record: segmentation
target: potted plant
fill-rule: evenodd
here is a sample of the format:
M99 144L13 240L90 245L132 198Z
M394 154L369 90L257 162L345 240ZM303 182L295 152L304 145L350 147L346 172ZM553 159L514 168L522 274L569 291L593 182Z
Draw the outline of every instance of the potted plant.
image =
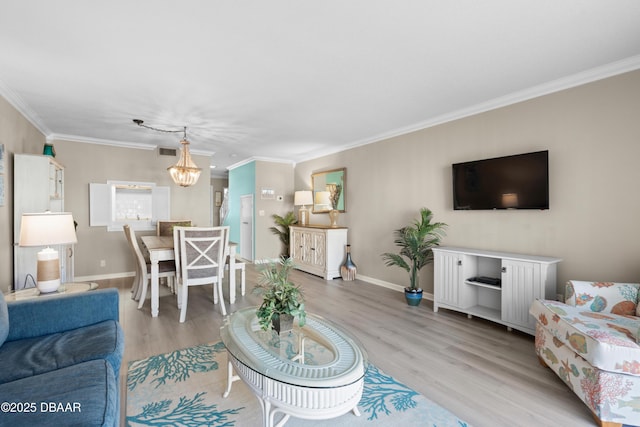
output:
M253 290L263 295L263 300L256 312L262 330L274 329L279 333L285 332L292 329L294 317L298 317L298 325L303 327L306 322L306 315L302 291L299 287L289 280L289 274L294 267L293 259L283 257L276 263L272 263L262 270L259 282Z
M283 217L273 213L272 217L277 226L282 228L270 227L269 230L274 234L278 236L283 245L281 256L285 257L289 257L290 253L290 232L289 227L297 223L297 219L292 211L290 211Z
M381 254L387 266L398 266L409 272L410 287L405 288L405 296L408 304L414 306L419 305L422 298L422 290L419 286L419 271L433 261L433 255L432 248L439 245L442 238L445 234L444 229L448 224L438 222L432 223L433 214L428 208L420 208L420 219L409 225L396 230L394 243L400 248L399 254L393 253L387 253Z

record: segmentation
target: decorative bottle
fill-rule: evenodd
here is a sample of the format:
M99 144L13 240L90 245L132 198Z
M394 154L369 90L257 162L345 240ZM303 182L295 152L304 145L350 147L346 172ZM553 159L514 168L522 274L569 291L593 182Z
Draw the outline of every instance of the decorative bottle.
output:
M343 280L348 281L352 281L356 279L357 268L351 257L350 245L346 245L346 258L343 264L340 269L341 276Z

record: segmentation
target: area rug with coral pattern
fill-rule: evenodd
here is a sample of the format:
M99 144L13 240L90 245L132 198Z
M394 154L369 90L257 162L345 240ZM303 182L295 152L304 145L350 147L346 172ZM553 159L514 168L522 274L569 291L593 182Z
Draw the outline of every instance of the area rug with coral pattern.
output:
M242 381L234 382L229 398L221 397L226 388L227 366L226 350L222 342L205 344L151 357L130 363L128 368L127 385L126 420L128 426L239 426L257 426L262 424L262 413L257 399ZM363 395L358 407L362 415L357 417L351 412L330 421L330 426L372 426L385 425L455 427L468 427L468 425L446 410L383 372L374 365L369 365L365 378ZM305 426L326 426L328 421L311 421L291 417L286 423L286 427Z

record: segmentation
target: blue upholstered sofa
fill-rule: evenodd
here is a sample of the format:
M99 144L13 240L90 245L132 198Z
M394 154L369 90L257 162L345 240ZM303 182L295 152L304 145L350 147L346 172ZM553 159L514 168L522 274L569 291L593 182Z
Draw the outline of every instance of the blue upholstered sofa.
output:
M124 349L124 335L119 323L119 310L118 293L117 289L102 289L83 293L49 296L7 303L0 292L0 426L117 426L119 422L120 403L119 390L119 372Z

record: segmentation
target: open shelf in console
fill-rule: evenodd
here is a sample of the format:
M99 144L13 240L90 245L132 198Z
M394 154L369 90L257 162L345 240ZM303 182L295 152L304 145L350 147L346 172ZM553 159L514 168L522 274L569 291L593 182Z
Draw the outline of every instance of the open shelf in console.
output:
M490 289L498 291L502 290L501 286L484 283L479 282L471 280L465 280L465 283L469 285L476 286L483 288Z
M473 316L482 318L487 320L496 321L500 321L501 317L501 309L496 309L481 305L477 305L468 308L464 311L467 313L467 317L471 318Z

